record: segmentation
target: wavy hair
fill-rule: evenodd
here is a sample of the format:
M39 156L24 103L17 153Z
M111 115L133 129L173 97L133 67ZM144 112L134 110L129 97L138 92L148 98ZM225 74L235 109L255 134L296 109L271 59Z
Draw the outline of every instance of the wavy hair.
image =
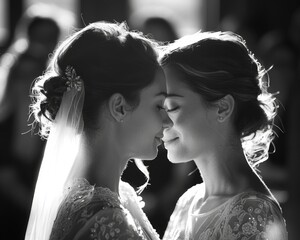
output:
M160 59L162 66L171 64L181 71L186 77L181 79L194 91L203 97L208 104L213 104L228 94L232 96L235 101L235 105L233 122L235 130L239 134L244 152L251 166L254 167L268 158L269 148L274 136L273 129L274 121L277 111L278 106L274 94L268 92L269 82L267 70L263 67L250 51L242 37L232 32L199 32L180 39L166 47L163 47Z

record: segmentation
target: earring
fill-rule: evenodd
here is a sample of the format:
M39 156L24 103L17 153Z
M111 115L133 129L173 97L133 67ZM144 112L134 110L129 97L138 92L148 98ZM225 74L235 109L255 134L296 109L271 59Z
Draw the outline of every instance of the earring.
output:
M221 116L219 116L218 119L219 121L223 121L224 118Z
M124 119L120 119L120 122L123 123Z

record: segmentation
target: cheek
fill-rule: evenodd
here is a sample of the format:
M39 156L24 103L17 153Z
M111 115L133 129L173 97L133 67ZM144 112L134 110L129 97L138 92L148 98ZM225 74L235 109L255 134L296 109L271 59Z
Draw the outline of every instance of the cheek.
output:
M184 162L192 160L199 155L199 151L201 150L199 146L202 138L208 137L203 133L202 129L201 124L203 124L203 120L198 116L194 114L186 114L183 112L177 116L174 120L174 124L173 129L174 133L179 137L179 141L168 149L168 157L171 162ZM205 130L205 127L203 127L205 131L208 129Z
M133 135L137 142L142 143L153 142L154 138L162 128L162 121L160 115L159 117L159 113L151 112L151 110L147 111L146 111L135 114L132 118L132 120L130 124L131 125L131 129L130 131L132 135Z
M145 127L152 135L156 135L161 131L162 131L163 124L163 120L162 113L156 109L152 110L150 109L144 116Z
M144 112L143 114L139 115L135 115L131 120L130 124L130 128L128 128L128 139L125 144L127 145L130 152L134 158L140 158L144 160L150 160L154 159L157 155L157 149L159 142L155 138L162 126L159 121L157 117L153 116L153 114Z
M176 115L176 113L173 118L171 118L174 124L173 129L177 132L178 132L180 139L181 137L183 141L189 141L189 140L195 133L195 128L197 127L198 123L196 116L189 111L183 110Z

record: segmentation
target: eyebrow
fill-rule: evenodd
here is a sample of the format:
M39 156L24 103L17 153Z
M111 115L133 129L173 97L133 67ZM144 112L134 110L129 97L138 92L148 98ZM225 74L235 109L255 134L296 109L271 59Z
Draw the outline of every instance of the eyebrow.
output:
M166 98L179 97L183 97L183 96L178 94L174 94L170 93L171 94L167 94L166 97Z
M178 97L183 97L183 96L178 94L174 94L170 93L172 94L168 94L165 92L161 92L159 93L158 93L154 96L158 97L156 96L163 96L167 98Z
M160 92L156 94L155 97L162 96L166 97L169 95L165 92Z

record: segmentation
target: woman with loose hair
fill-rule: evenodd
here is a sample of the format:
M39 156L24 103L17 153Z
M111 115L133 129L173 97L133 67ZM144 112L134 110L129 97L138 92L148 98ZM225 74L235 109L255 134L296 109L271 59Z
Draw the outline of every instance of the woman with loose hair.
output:
M194 160L204 182L194 186L185 192L180 198L171 217L164 236L165 240L186 239L231 239L276 239L281 240L288 239L284 220L281 209L277 201L258 173L257 168L259 163L267 160L269 147L273 137L273 123L277 107L275 96L267 91L268 85L267 72L248 49L243 39L234 33L226 32L198 32L198 33L184 37L165 47L161 61L167 80L167 96L164 105L173 124L164 130L164 144L168 152L168 159L174 163L182 163Z
M157 148L161 143L163 129L172 123L161 108L166 94L165 77L158 61L154 42L144 37L141 33L129 31L125 24L97 22L91 24L76 32L60 44L54 53L46 73L37 79L32 86L32 113L40 127L40 136L48 139L37 182L25 239L30 240L109 239L158 239L158 235L152 227L141 208L141 202L133 188L127 183L120 180L129 159L134 159L141 170L147 175L146 168L139 159L152 160L157 156Z

